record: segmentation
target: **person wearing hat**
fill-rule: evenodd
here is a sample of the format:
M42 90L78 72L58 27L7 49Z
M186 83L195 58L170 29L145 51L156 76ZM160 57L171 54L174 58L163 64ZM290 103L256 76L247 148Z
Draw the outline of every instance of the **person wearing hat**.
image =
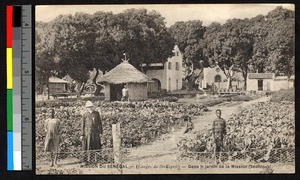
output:
M85 106L87 110L83 115L81 122L82 122L81 125L82 133L80 138L82 142L82 146L84 151L88 151L87 152L83 159L86 165L90 162L90 150L96 150L101 149L101 142L100 138L103 132L101 119L100 116L99 112L94 109L94 105L91 101L87 101Z
M214 141L214 153L216 164L219 156L219 161L221 161L220 158L221 156L219 154L223 146L223 140L226 133L226 123L224 119L222 118L221 117L221 111L222 110L218 109L216 111L217 120L216 118L213 122L212 128L212 132Z

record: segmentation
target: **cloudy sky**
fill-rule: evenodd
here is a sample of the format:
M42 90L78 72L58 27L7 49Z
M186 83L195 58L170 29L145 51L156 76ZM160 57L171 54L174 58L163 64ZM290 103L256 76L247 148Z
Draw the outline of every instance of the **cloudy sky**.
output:
M278 6L283 6L283 7L294 11L294 4L194 4L190 5L186 4L184 5L66 5L36 6L36 21L42 21L47 22L52 20L56 17L61 14L74 14L77 12L83 12L87 13L92 14L98 11L103 11L108 12L119 13L129 8L145 8L149 10L155 10L161 14L165 18L166 24L168 27L172 25L178 21L199 20L203 21L203 25L206 26L215 21L221 23L225 23L227 19L236 18L251 18L261 14L265 15L269 12L274 9Z

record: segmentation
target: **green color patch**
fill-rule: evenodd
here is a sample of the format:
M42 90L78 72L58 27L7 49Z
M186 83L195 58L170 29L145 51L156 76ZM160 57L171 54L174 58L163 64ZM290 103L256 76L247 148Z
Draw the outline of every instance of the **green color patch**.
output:
M8 89L7 92L7 129L8 131L12 131L13 129L13 104L12 89Z

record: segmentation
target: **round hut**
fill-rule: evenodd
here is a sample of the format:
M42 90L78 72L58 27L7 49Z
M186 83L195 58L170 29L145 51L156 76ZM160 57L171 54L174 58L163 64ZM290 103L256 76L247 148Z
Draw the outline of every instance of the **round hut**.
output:
M96 84L103 83L105 88L104 91L106 101L120 101L122 97L122 90L126 84L128 91L128 100L132 101L139 100L143 100L148 99L148 83L153 81L149 78L149 77L138 70L127 61L124 61L118 65L114 68L102 76Z

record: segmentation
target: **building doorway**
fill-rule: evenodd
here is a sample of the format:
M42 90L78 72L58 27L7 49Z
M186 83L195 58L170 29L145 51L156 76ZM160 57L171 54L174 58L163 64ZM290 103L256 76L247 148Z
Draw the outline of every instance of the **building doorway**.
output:
M214 83L217 89L217 90L221 88L221 82L222 80L220 75L218 74L217 74L214 79L214 82L216 83Z
M261 80L258 80L258 91L263 91L263 80L259 79Z
M154 78L152 79L154 82L149 83L149 89L148 90L150 93L155 92L160 92L161 88L161 83L158 79Z
M125 84L110 84L110 101L121 101L122 97L122 90Z

